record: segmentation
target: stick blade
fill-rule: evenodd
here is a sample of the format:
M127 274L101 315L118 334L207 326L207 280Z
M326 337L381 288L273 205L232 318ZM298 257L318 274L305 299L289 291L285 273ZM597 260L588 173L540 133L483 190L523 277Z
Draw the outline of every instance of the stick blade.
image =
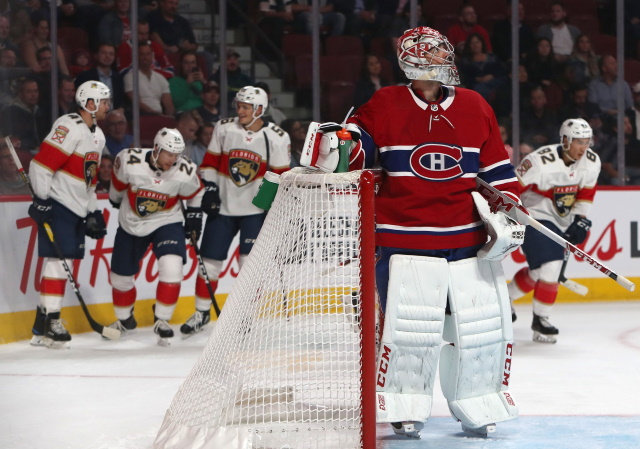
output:
M635 290L635 284L623 276L619 275L618 276L615 281L629 291L632 292Z
M582 296L586 296L588 293L588 287L585 286L578 283L574 281L568 279L563 281L560 284L571 291Z
M104 337L111 340L116 340L120 339L121 335L121 331L119 330L105 326L102 328L101 335Z

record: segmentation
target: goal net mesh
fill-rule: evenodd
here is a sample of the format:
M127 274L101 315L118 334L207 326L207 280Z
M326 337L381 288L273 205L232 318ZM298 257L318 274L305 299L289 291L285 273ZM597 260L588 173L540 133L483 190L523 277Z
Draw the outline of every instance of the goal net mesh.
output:
M299 168L283 174L277 195L251 252L234 283L221 314L198 361L172 401L153 448L326 448L347 449L360 447L361 415L360 239L359 172L336 174L320 174Z

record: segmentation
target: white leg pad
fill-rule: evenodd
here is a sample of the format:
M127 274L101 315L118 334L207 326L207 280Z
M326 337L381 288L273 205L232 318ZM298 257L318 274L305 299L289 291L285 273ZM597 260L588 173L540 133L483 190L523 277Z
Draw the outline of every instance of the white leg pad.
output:
M472 429L516 418L518 414L518 409L508 389L513 343L510 303L501 263L471 258L449 264L450 272L449 305L451 313L445 320L444 338L452 343L441 350L440 377L443 393L448 402L451 413L465 427Z
M377 384L377 422L426 421L431 412L433 388L442 338L449 274L448 264L445 259L417 256L393 255L390 260L390 274L385 319L378 363Z

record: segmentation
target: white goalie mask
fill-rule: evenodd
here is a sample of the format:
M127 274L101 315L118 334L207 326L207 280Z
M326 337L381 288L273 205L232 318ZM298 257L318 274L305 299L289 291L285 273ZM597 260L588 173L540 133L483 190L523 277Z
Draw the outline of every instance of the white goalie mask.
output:
M570 145L574 138L581 139L590 139L589 144L590 148L593 144L593 132L588 122L580 118L566 119L562 124L559 133L562 144L563 142L563 137L567 137L567 149Z
M459 85L460 81L457 69L454 62L454 49L446 37L436 30L428 27L418 27L407 31L397 40L397 54L399 65L409 80L429 80L438 81L447 85ZM437 53L445 53L440 55Z
M75 97L77 104L83 109L93 115L97 112L99 105L101 99L111 99L111 93L109 87L102 82L90 80L85 82L77 89ZM87 104L89 100L93 100L96 108L92 110L87 109Z
M250 127L256 120L264 115L268 106L268 97L266 93L262 88L251 86L246 86L236 93L235 104L240 103L245 103L253 105L253 120L246 126ZM259 106L262 106L262 110L258 113Z

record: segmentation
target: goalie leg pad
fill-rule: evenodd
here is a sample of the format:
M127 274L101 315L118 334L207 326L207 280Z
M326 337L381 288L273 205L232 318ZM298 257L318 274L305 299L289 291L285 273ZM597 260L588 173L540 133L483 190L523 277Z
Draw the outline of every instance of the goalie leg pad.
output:
M449 275L448 265L445 259L419 256L393 255L390 260L390 273L384 326L378 361L377 386L377 398L378 404L377 417L379 422L426 421L431 413L433 387L442 337Z
M471 258L450 263L449 305L451 313L445 320L444 338L452 343L442 348L440 362L440 376L442 389L452 415L461 422L464 428L477 429L487 425L516 418L519 412L511 394L508 390L513 342L510 302L502 269L500 262Z

